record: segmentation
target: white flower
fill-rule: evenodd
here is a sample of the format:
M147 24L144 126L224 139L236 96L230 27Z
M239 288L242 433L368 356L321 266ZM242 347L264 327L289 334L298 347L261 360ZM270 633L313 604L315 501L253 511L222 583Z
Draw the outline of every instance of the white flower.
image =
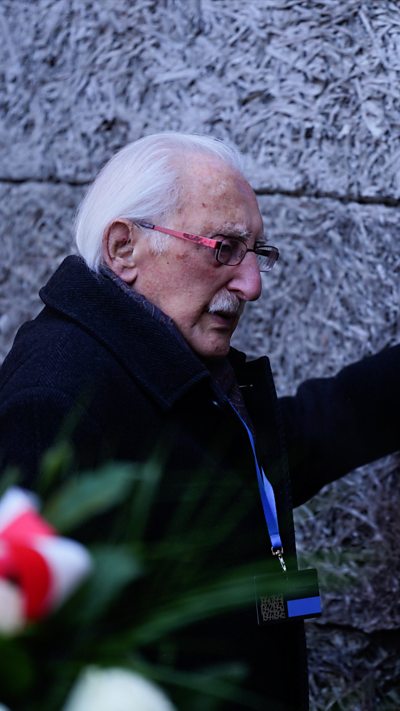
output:
M24 612L23 597L18 587L6 580L0 579L0 633L7 634L17 633L24 626L25 618ZM0 703L0 711L2 711L2 707Z
M74 687L62 711L174 711L174 707L162 691L152 683L136 673L122 668L115 668L103 669L90 667L82 673Z

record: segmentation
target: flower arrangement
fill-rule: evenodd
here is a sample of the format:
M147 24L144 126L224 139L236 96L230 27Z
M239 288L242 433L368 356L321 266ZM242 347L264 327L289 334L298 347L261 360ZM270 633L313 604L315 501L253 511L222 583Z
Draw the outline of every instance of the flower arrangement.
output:
M253 576L265 571L265 561L250 561L243 567L210 566L209 551L218 551L219 542L235 523L225 501L210 504L207 473L190 488L190 495L179 502L168 521L162 521L157 501L163 482L162 461L155 459L142 465L108 464L97 470L63 475L69 455L61 446L46 455L37 489L42 505L40 515L38 498L7 487L16 480L12 473L3 475L3 497L0 509L0 702L11 711L109 711L169 711L174 708L193 708L206 711L228 707L234 699L250 709L265 709L265 701L242 686L248 670L242 659L185 670L176 661L185 657L192 624L216 619L220 613L254 604ZM155 532L149 534L149 519L156 520ZM208 640L211 650L214 644L212 631ZM241 504L236 501L235 520ZM18 554L12 561L11 550Z

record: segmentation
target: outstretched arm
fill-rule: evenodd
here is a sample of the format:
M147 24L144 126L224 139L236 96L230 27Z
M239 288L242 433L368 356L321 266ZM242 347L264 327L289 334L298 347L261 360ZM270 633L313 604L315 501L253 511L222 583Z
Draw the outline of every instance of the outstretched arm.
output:
M316 493L323 486L357 467L400 449L400 345L384 350L374 356L366 358L343 369L334 377L307 380L300 386L295 396L282 398L280 402L282 409L289 453L289 460L292 479L294 504L299 505Z

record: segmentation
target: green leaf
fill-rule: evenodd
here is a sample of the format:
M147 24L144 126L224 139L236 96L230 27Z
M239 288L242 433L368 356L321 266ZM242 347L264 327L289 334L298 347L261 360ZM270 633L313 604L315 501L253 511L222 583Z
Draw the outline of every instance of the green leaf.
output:
M60 532L64 533L69 532L78 526L86 522L96 515L103 513L118 504L123 502L130 491L134 482L142 478L140 467L128 464L110 464L95 472L82 473L65 483L47 502L43 510L43 516Z
M10 467L5 470L5 472L1 474L0 481L0 499L10 487L14 486L18 486L19 484L20 475L18 469L13 467Z
M38 479L37 490L41 496L45 495L47 491L59 481L62 480L63 475L70 470L73 459L73 449L71 444L66 439L58 442L45 452L40 463L40 469Z
M151 617L138 626L132 633L132 643L139 645L152 642L171 632L204 619L208 619L213 616L241 608L250 604L255 604L254 576L265 572L265 561L230 571L226 576L201 587L194 588L189 592L182 595L173 597L170 603L151 610ZM256 619L256 610L254 614Z
M141 564L130 548L121 546L97 546L91 550L94 566L94 572L77 597L74 612L74 620L78 625L90 623L101 617L109 606L114 602L125 587L133 580L141 576L142 572Z
M134 540L139 540L142 538L152 507L153 503L157 496L159 489L159 485L162 474L162 458L157 450L149 460L141 465L141 474L140 481L130 506L129 521L126 531Z
M265 697L248 690L244 690L239 687L248 674L248 670L241 662L218 665L197 671L181 671L171 667L145 663L142 659L135 658L131 668L156 682L181 689L179 708L194 708L204 710L208 709L221 708L219 701L239 703L245 708L263 711L267 708Z
M26 650L22 640L0 636L0 687L1 701L10 703L21 698L28 692L34 681L34 672L32 660Z

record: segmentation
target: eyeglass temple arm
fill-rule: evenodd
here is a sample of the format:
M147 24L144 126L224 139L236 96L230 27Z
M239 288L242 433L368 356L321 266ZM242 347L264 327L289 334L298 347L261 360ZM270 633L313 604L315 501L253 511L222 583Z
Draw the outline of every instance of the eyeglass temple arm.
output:
M173 236L179 238L186 239L190 241L195 242L204 246L209 247L214 249L218 248L221 242L213 239L191 234L186 232L176 231L171 229L158 226L151 223L146 222L142 221L135 221L135 224L146 229L150 229Z

